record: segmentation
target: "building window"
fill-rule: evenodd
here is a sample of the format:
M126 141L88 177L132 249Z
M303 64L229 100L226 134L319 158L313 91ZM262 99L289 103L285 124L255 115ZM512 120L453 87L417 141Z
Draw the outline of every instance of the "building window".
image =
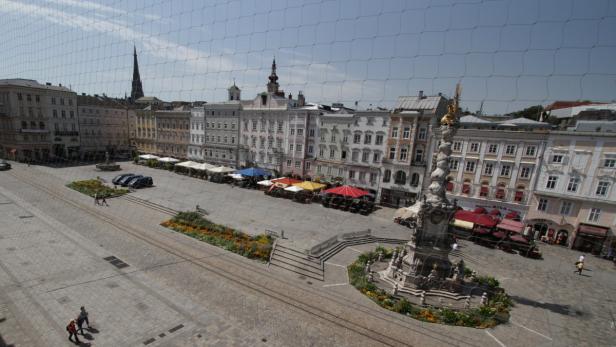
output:
M423 149L416 149L415 153L415 157L414 161L419 163L423 162L423 153L424 153Z
M292 160L288 159L286 163L286 166L289 167L292 165Z
M277 132L282 133L283 131L283 122L279 121L277 123Z
M398 128L396 127L394 127L392 128L391 137L395 139L398 138Z
M321 165L317 165L316 173L317 172L319 175L322 171L322 167Z
M355 144L359 144L361 139L361 134L355 134L354 137L353 143Z
M301 161L295 161L295 168L300 168L301 166Z
M295 130L296 129L292 128L290 130L290 135L295 135Z
M498 145L496 144L490 144L488 148L488 153L491 154L496 154L498 150Z
M604 160L604 167L609 168L615 168L616 166L616 159L612 158L608 158Z
M309 129L309 137L314 137L315 133L315 130L313 129Z
M465 167L465 172L471 172L471 173L475 171L475 162L473 161L467 161Z
M256 131L257 129L257 122L256 120L252 120L252 131Z
M598 222L600 217L601 211L601 209L597 208L591 208L588 218L588 221L591 222Z
M305 129L297 129L297 135L299 136L303 136L303 130Z
M336 150L334 149L330 149L330 156L329 154L330 159L334 159L335 158L335 154Z
M488 182L484 181L481 186L479 196L482 197L487 197L489 192Z
M330 142L335 142L336 140L336 135L334 134L332 134L330 140Z
M548 200L546 199L541 198L538 202L537 209L539 211L544 211L544 213L547 209L548 204Z
M395 155L396 149L395 147L391 147L390 150L389 155L389 159L391 160L395 159Z
M531 168L529 167L522 167L520 173L520 178L527 179L530 177L531 172Z
M515 155L516 147L516 145L507 145L505 151L505 155Z
M371 144L372 140L372 135L370 134L365 134L364 139L364 144L369 145Z
M324 155L324 150L325 149L321 148L319 150L319 157L323 157Z
M347 152L343 150L342 152L341 150L341 159L344 160L345 160L347 156Z
M384 173L383 178L383 182L388 183L386 182L390 182L391 176L391 171L389 170L385 170Z
M348 143L348 137L349 136L345 135L344 134L342 142L346 144Z
M460 152L461 150L461 144L462 146L461 142L457 141L453 143L453 151Z
M572 203L569 201L563 201L561 205L560 214L566 216L570 215L572 208Z
M486 175L492 175L493 171L493 167L494 167L493 163L485 163L484 166L483 174Z
M302 152L303 147L302 144L297 144L296 149L297 152Z
M380 153L374 153L373 156L373 163L379 163L380 159Z
M294 148L294 144L289 144L289 152L293 152Z
M496 191L495 198L500 200L504 200L506 196L506 189L505 191L506 185L503 183L499 183Z
M348 171L349 175L349 179L354 179L355 177L355 172L354 170L350 170Z
M364 182L365 180L365 175L366 173L362 171L362 172L359 173L359 180L360 182Z
M501 167L500 176L508 177L510 175L511 167L510 165L504 165Z
M353 162L357 162L359 158L359 152L355 151L352 154L352 160Z
M551 163L559 163L557 164L563 163L563 155L558 154L554 154L551 159Z
M571 177L567 186L567 191L570 192L577 192L580 181L580 178L578 177Z
M409 139L410 137L410 129L409 127L405 127L404 129L403 127L403 133L402 135L403 139Z
M400 170L396 172L394 180L396 184L401 184L401 185L405 184L406 180L406 173L403 171Z
M529 146L525 148L527 149L526 150L525 155L529 157L534 157L536 154L536 146Z
M383 135L376 135L375 144L376 145L382 145L383 141Z
M419 128L418 137L419 140L425 140L427 136L427 129L425 128Z
M471 143L470 146L470 152L474 152L475 153L479 152L479 143Z
M369 160L369 156L370 152L366 152L368 151L362 153L362 162L366 162L366 164Z
M401 148L400 153L399 161L403 161L407 160L408 154L408 149L406 148Z
M449 163L450 170L456 171L457 169L458 171L459 161L456 159L451 159Z
M66 114L65 110L61 110L61 118L65 119L66 118Z
M596 193L597 196L607 196L608 190L609 190L610 182L604 181L600 181L597 186Z
M547 181L546 188L549 189L555 189L558 178L557 176L549 176Z
M414 172L411 176L410 183L411 186L416 187L418 186L419 182L419 174L415 173Z
M305 165L306 170L309 171L311 168L311 164L310 162L306 162Z

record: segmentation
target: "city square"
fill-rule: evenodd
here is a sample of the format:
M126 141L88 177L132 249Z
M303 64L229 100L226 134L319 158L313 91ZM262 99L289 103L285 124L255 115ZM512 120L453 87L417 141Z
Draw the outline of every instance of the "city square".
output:
M91 334L92 343L139 345L151 339L157 345L320 344L353 345L440 345L444 344L493 346L552 345L610 345L615 333L613 314L610 308L615 299L609 288L614 287L613 264L600 258L587 257L587 270L583 276L576 275L573 264L579 253L558 246L542 245L543 260L530 259L461 241L459 254L470 266L494 274L514 301L510 322L490 330L455 327L420 322L382 309L348 285L345 267L362 252L372 250L376 244L347 247L326 262L324 282L311 280L280 268L246 260L222 250L166 230L158 225L169 216L121 198L109 199L110 207L94 206L92 199L65 187L69 181L99 176L104 180L111 179L90 165L59 168L17 165L10 174L5 173L1 184L4 214L11 217L2 227L2 254L3 320L0 329L5 342L26 345L66 339L61 324L82 304L89 309L93 326L100 332ZM322 218L311 221L313 233L305 236L305 226L295 228L287 221L306 213L304 205L285 203L256 191L236 188L123 162L123 172L144 172L154 177L156 186L136 192L141 199L162 203L161 196L170 195L168 207L178 210L189 210L199 203L216 222L230 224L256 206L273 213L237 224L239 229L252 233L277 226L284 229L289 245L307 248L331 236L360 226L371 227L383 236L404 238L407 229L391 222L392 209L384 209L369 217L345 214L313 204ZM329 305L311 304L333 316L324 317L302 307L310 297ZM255 283L269 289L282 289L287 296L284 300L268 297ZM233 202L234 212L227 215L216 207L215 196L223 196L217 204L225 204L225 198ZM103 259L111 254L131 266L120 271ZM211 273L212 268L252 284L245 286ZM363 331L377 328L391 340ZM158 242L173 245L174 253L156 246ZM199 259L216 260L205 267L196 266ZM134 225L135 230L125 233L123 225ZM156 244L145 243L143 238L156 240ZM331 324L330 319L344 322ZM167 331L183 325L172 333Z

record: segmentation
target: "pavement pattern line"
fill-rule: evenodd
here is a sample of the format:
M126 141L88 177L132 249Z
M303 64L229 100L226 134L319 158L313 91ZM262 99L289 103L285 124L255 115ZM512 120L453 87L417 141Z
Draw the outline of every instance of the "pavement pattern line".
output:
M503 343L487 330L484 330L487 335L488 335L493 339L502 347L508 347Z
M360 253L365 253L357 249L352 247L348 247L349 249L355 252Z
M511 319L510 318L510 322L515 325L525 329L536 334L545 338L549 340L549 341L553 341L554 340L550 337L546 335L536 331L521 324Z
M330 287L339 286L348 285L348 283L338 283L334 284L331 284L323 285L323 287Z

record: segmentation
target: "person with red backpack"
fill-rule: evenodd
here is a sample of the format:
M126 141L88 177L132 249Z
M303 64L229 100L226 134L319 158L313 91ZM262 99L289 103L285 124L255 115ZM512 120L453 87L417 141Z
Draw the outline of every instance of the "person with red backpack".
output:
M81 343L81 342L78 337L77 333L77 329L76 324L74 319L70 321L66 328L69 333L69 340L73 342L72 338L74 335L75 339L74 343Z

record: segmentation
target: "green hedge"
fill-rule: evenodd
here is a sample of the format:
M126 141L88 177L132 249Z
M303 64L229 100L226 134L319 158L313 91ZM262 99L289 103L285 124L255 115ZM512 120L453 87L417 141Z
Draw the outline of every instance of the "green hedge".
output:
M129 192L127 189L115 189L104 185L100 180L96 179L76 181L67 184L67 188L68 187L82 193L93 197L96 195L99 197L114 197L123 195Z

